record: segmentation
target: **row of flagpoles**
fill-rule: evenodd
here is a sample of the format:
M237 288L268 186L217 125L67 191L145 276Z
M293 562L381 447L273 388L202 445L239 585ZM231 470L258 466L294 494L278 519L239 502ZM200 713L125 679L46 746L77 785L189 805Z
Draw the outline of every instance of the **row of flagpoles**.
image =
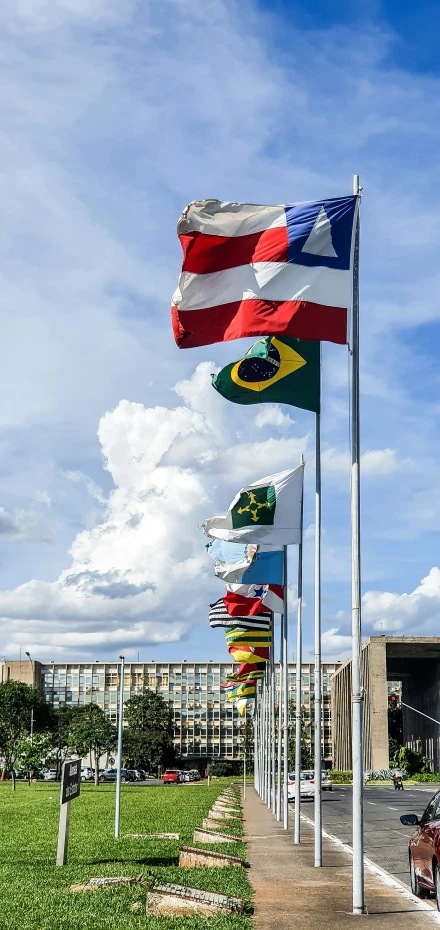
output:
M260 337L243 358L223 368L213 379L213 387L228 400L238 404L285 403L315 412L316 424L314 630L314 834L315 866L322 866L321 751L322 715L321 664L321 456L320 439L321 341L349 345L351 365L352 660L353 838L353 914L364 914L362 726L360 573L359 474L359 178L355 175L352 196L283 206L266 206L206 200L189 204L177 223L184 256L178 287L173 297L172 318L175 339L180 348L206 345L249 336ZM225 515L212 517L203 524L215 573L226 585L225 595L210 607L210 626L225 628L227 650L238 666L222 685L240 714L253 716L255 788L276 817L288 828L289 726L287 546L298 545L295 731L295 794L294 843L300 843L302 596L304 461L297 467L258 480L239 491ZM279 681L277 706L275 672L275 615L279 615ZM352 313L349 338L349 309Z

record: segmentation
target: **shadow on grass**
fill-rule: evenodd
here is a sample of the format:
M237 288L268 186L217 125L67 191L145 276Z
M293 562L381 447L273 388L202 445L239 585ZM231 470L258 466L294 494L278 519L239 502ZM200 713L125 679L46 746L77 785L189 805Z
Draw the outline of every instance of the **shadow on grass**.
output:
M175 856L166 858L147 857L129 859L123 858L114 858L89 860L89 861L83 865L102 865L116 863L120 863L126 865L139 865L163 867L178 866L179 857Z

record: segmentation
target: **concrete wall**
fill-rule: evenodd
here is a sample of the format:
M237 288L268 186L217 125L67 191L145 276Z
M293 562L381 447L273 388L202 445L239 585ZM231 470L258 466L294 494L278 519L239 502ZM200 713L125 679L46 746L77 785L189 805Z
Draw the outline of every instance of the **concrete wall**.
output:
M388 738L388 706L386 652L386 644L382 637L369 639L362 647L361 656L361 682L364 690L363 713L363 764L365 770L376 770L389 767ZM350 658L337 671L331 681L333 733L333 768L346 771L352 769L351 685L352 662Z
M27 658L20 661L10 661L6 660L0 667L0 680L2 683L8 680L20 681L34 687L41 687L41 663Z

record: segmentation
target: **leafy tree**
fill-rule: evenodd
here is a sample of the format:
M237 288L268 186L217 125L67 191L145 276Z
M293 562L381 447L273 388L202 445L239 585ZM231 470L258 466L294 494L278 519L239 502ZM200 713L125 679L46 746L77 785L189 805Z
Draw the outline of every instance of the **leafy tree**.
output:
M313 754L310 733L310 715L306 709L302 707L301 712L301 769L304 770L310 769L313 765ZM292 772L295 768L296 740L295 725L296 704L292 700L289 704L289 716L291 723L289 730L288 755L289 769Z
M254 757L254 728L252 719L250 717L246 717L242 732L242 752L247 764L252 764Z
M124 709L124 717L127 725L124 730L123 737L123 755L136 768L144 768L150 771L156 769L158 765L169 764L174 758L173 731L173 724L172 715L168 705L161 695L147 689L144 693L134 696L126 702Z
M430 772L429 760L420 753L413 750L405 746L400 746L395 753L392 762L392 768L398 768L405 769L409 776L416 774L426 773Z
M11 680L0 684L0 753L3 757L3 768L2 779L9 770L12 775L12 788L15 792L15 765L22 742L30 730L31 713L34 709L34 727L37 731L47 725L48 719L48 710L42 691L21 682Z
M390 761L403 744L403 728L402 707L398 706L388 709L388 731L389 753Z
M80 755L93 754L95 765L95 785L99 785L99 760L101 755L113 749L117 742L117 730L99 706L91 703L73 709L71 731L71 741L72 749Z
M55 764L57 772L57 779L61 778L61 771L63 763L72 756L73 746L72 742L73 738L72 727L73 729L73 717L75 709L68 705L62 705L58 708L51 708L51 718L50 722L51 738L51 744L49 758Z
M33 774L40 772L43 767L51 746L51 733L35 733L33 737L27 736L22 740L17 749L15 760L15 767L19 770L27 772L29 784Z

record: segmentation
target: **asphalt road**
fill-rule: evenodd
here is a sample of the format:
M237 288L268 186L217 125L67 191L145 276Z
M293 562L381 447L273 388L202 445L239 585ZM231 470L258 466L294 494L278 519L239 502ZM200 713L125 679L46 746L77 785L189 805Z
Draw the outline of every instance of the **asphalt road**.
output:
M405 813L415 813L420 816L438 787L434 785L429 787L406 788L402 791L395 791L392 786L374 787L366 787L364 794L364 833L365 855L375 863L409 886L408 847L408 840L412 833L411 828L401 825L399 817ZM352 788L343 786L334 786L333 792L323 792L323 826L326 831L334 835L350 846L352 842ZM313 800L301 802L302 813L313 820Z

